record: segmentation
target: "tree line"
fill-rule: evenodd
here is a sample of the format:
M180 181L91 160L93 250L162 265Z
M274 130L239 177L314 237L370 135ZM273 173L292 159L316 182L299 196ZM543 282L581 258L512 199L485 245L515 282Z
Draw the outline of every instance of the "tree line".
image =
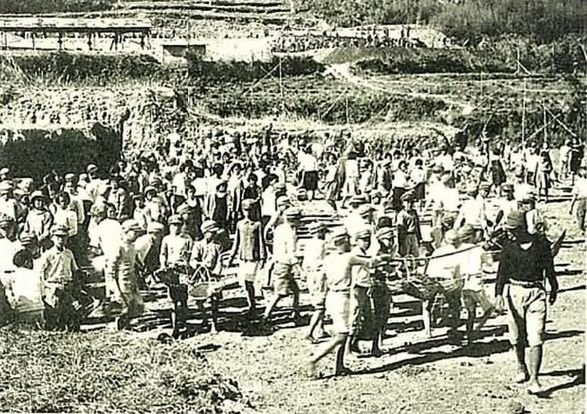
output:
M446 0L442 1L436 0L300 0L300 6L315 12L334 24L341 26L354 26L360 24L431 24L449 36L470 43L477 43L487 36L493 37L508 34L517 34L534 37L538 42L547 43L570 33L585 33L587 29L587 2L583 0Z
M116 0L23 0L0 0L0 14L35 14L48 13L71 12L87 12L108 10L112 8Z

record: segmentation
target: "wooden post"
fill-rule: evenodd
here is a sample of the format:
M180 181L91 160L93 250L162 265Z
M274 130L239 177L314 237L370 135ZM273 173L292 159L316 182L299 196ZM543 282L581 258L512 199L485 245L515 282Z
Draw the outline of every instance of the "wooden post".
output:
M282 60L283 60L282 56L280 56L279 67L279 79L280 91L281 109L283 113L285 106L284 102L283 85L282 65Z
M544 101L543 102L543 110L544 128L544 143L547 143L548 137L547 130L548 126L547 121L546 107Z
M35 34L34 32L33 32L31 33L32 45L33 51L37 50L36 49Z
M345 99L346 118L346 121L347 127L350 123L350 117L348 101L348 96L346 96Z
M4 49L7 50L8 50L8 43L7 34L6 32L2 33L4 34Z
M524 90L523 97L522 116L522 147L525 148L525 121L526 101L526 79L524 79Z

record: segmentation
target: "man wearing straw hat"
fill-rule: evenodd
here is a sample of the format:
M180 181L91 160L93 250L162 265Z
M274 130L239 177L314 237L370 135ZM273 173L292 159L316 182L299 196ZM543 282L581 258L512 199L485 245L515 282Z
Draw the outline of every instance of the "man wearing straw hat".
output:
M309 231L311 238L306 242L304 252L303 263L303 267L306 277L306 281L312 300L312 305L314 309L310 322L308 330L307 337L313 344L327 335L324 329L324 318L326 294L326 277L323 265L326 249L325 237L326 233L326 227L324 223L316 221L310 224Z
M295 208L290 208L284 212L284 222L275 229L274 235L273 258L274 262L273 279L274 296L266 310L264 316L265 322L270 322L271 314L281 300L289 295L293 295L293 304L294 320L297 324L300 318L299 309L299 288L294 276L294 271L299 273L299 260L297 256L297 241L296 228L299 223L300 211Z
M73 254L65 245L68 235L68 227L61 225L55 225L50 230L53 246L41 256L39 263L42 287L42 297L45 309L44 311L45 327L50 330L56 329L78 331L81 323L78 313L74 306L75 302L74 295L78 282L76 274L78 270Z
M529 234L526 228L524 214L520 211L512 211L507 218L505 227L514 236L514 241L505 245L501 253L497 276L495 291L497 309L502 309L507 305L508 313L508 323L511 342L514 348L518 367L515 382L522 383L529 381L528 393L539 394L544 391L538 379L542 361L547 307L547 296L544 279L548 279L551 289L548 299L548 304L553 305L556 301L558 288L550 246L546 238ZM529 367L526 363L526 346L529 347Z

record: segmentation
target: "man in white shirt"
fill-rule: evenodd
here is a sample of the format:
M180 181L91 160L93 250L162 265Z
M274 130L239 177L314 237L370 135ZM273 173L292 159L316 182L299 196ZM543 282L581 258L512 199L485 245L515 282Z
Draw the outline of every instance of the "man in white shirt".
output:
M461 305L461 291L463 282L460 265L460 259L456 253L460 248L461 242L457 231L453 230L449 230L445 235L445 242L447 243L434 251L428 265L429 276L436 279L442 285L449 310L448 320L449 330L448 335L451 340L456 340L458 336L457 328L459 324Z
M561 180L566 178L568 174L569 170L569 166L571 150L570 146L571 142L570 140L566 140L561 146L559 150L559 179Z
M495 227L505 224L505 218L513 211L518 209L518 201L514 197L514 189L513 185L508 183L504 183L501 189L502 193L502 197L497 200L498 207L498 211L495 220Z
M346 229L348 234L354 239L357 233L362 230L373 227L371 222L373 211L375 210L372 205L368 204L361 204L357 209L353 211L348 215L344 221L344 225Z
M284 212L284 222L276 227L274 233L273 258L274 263L273 274L273 280L274 296L271 301L265 312L264 317L264 322L270 322L271 314L276 307L280 300L290 295L293 295L293 304L294 320L296 325L300 322L299 305L299 288L294 278L294 272L301 272L299 260L297 256L297 237L295 229L298 225L300 216L300 211L294 208L290 208Z
M434 215L433 226L439 225L442 216L447 214L456 216L458 214L460 205L461 205L459 192L454 186L453 180L450 174L446 174L441 177L441 181L430 186L430 191L429 195L430 201L426 209L432 206L434 210Z
M85 223L86 217L82 197L79 193L79 188L77 184L77 177L72 173L67 173L64 178L65 182L64 187L64 191L69 194L71 199L70 208L74 210L76 213L78 221L78 225L81 226Z
M530 147L528 150L528 155L527 155L525 167L527 172L527 180L532 183L536 183L536 178L535 173L537 169L541 159L538 153L536 148Z
M267 223L275 214L277 210L276 201L276 195L275 186L277 182L277 178L275 175L271 175L269 184L265 190L263 190L261 197L261 210L263 221L263 223Z
M531 195L535 194L536 190L534 186L531 185L526 182L524 176L524 172L521 170L517 171L515 176L516 180L514 184L514 198L519 202Z
M482 240L484 235L488 229L488 225L486 199L484 195L488 192L488 183L481 183L482 188L480 188L478 192L476 185L473 185L468 188L468 193L471 198L468 199L463 202L459 215L455 223L457 229L466 224L472 227L475 233L474 243Z

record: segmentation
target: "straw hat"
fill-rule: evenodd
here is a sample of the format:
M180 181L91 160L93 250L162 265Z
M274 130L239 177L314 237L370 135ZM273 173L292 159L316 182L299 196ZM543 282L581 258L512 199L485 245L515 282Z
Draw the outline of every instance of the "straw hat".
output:
M216 222L213 220L207 220L202 223L201 228L202 233L209 233L207 232L215 233L219 230L218 229Z
M379 229L378 229L376 233L376 238L379 240L392 239L394 235L394 231L392 227L383 227Z
M63 225L54 225L51 229L51 235L53 236L64 237L68 236L69 232L69 230L67 226Z

